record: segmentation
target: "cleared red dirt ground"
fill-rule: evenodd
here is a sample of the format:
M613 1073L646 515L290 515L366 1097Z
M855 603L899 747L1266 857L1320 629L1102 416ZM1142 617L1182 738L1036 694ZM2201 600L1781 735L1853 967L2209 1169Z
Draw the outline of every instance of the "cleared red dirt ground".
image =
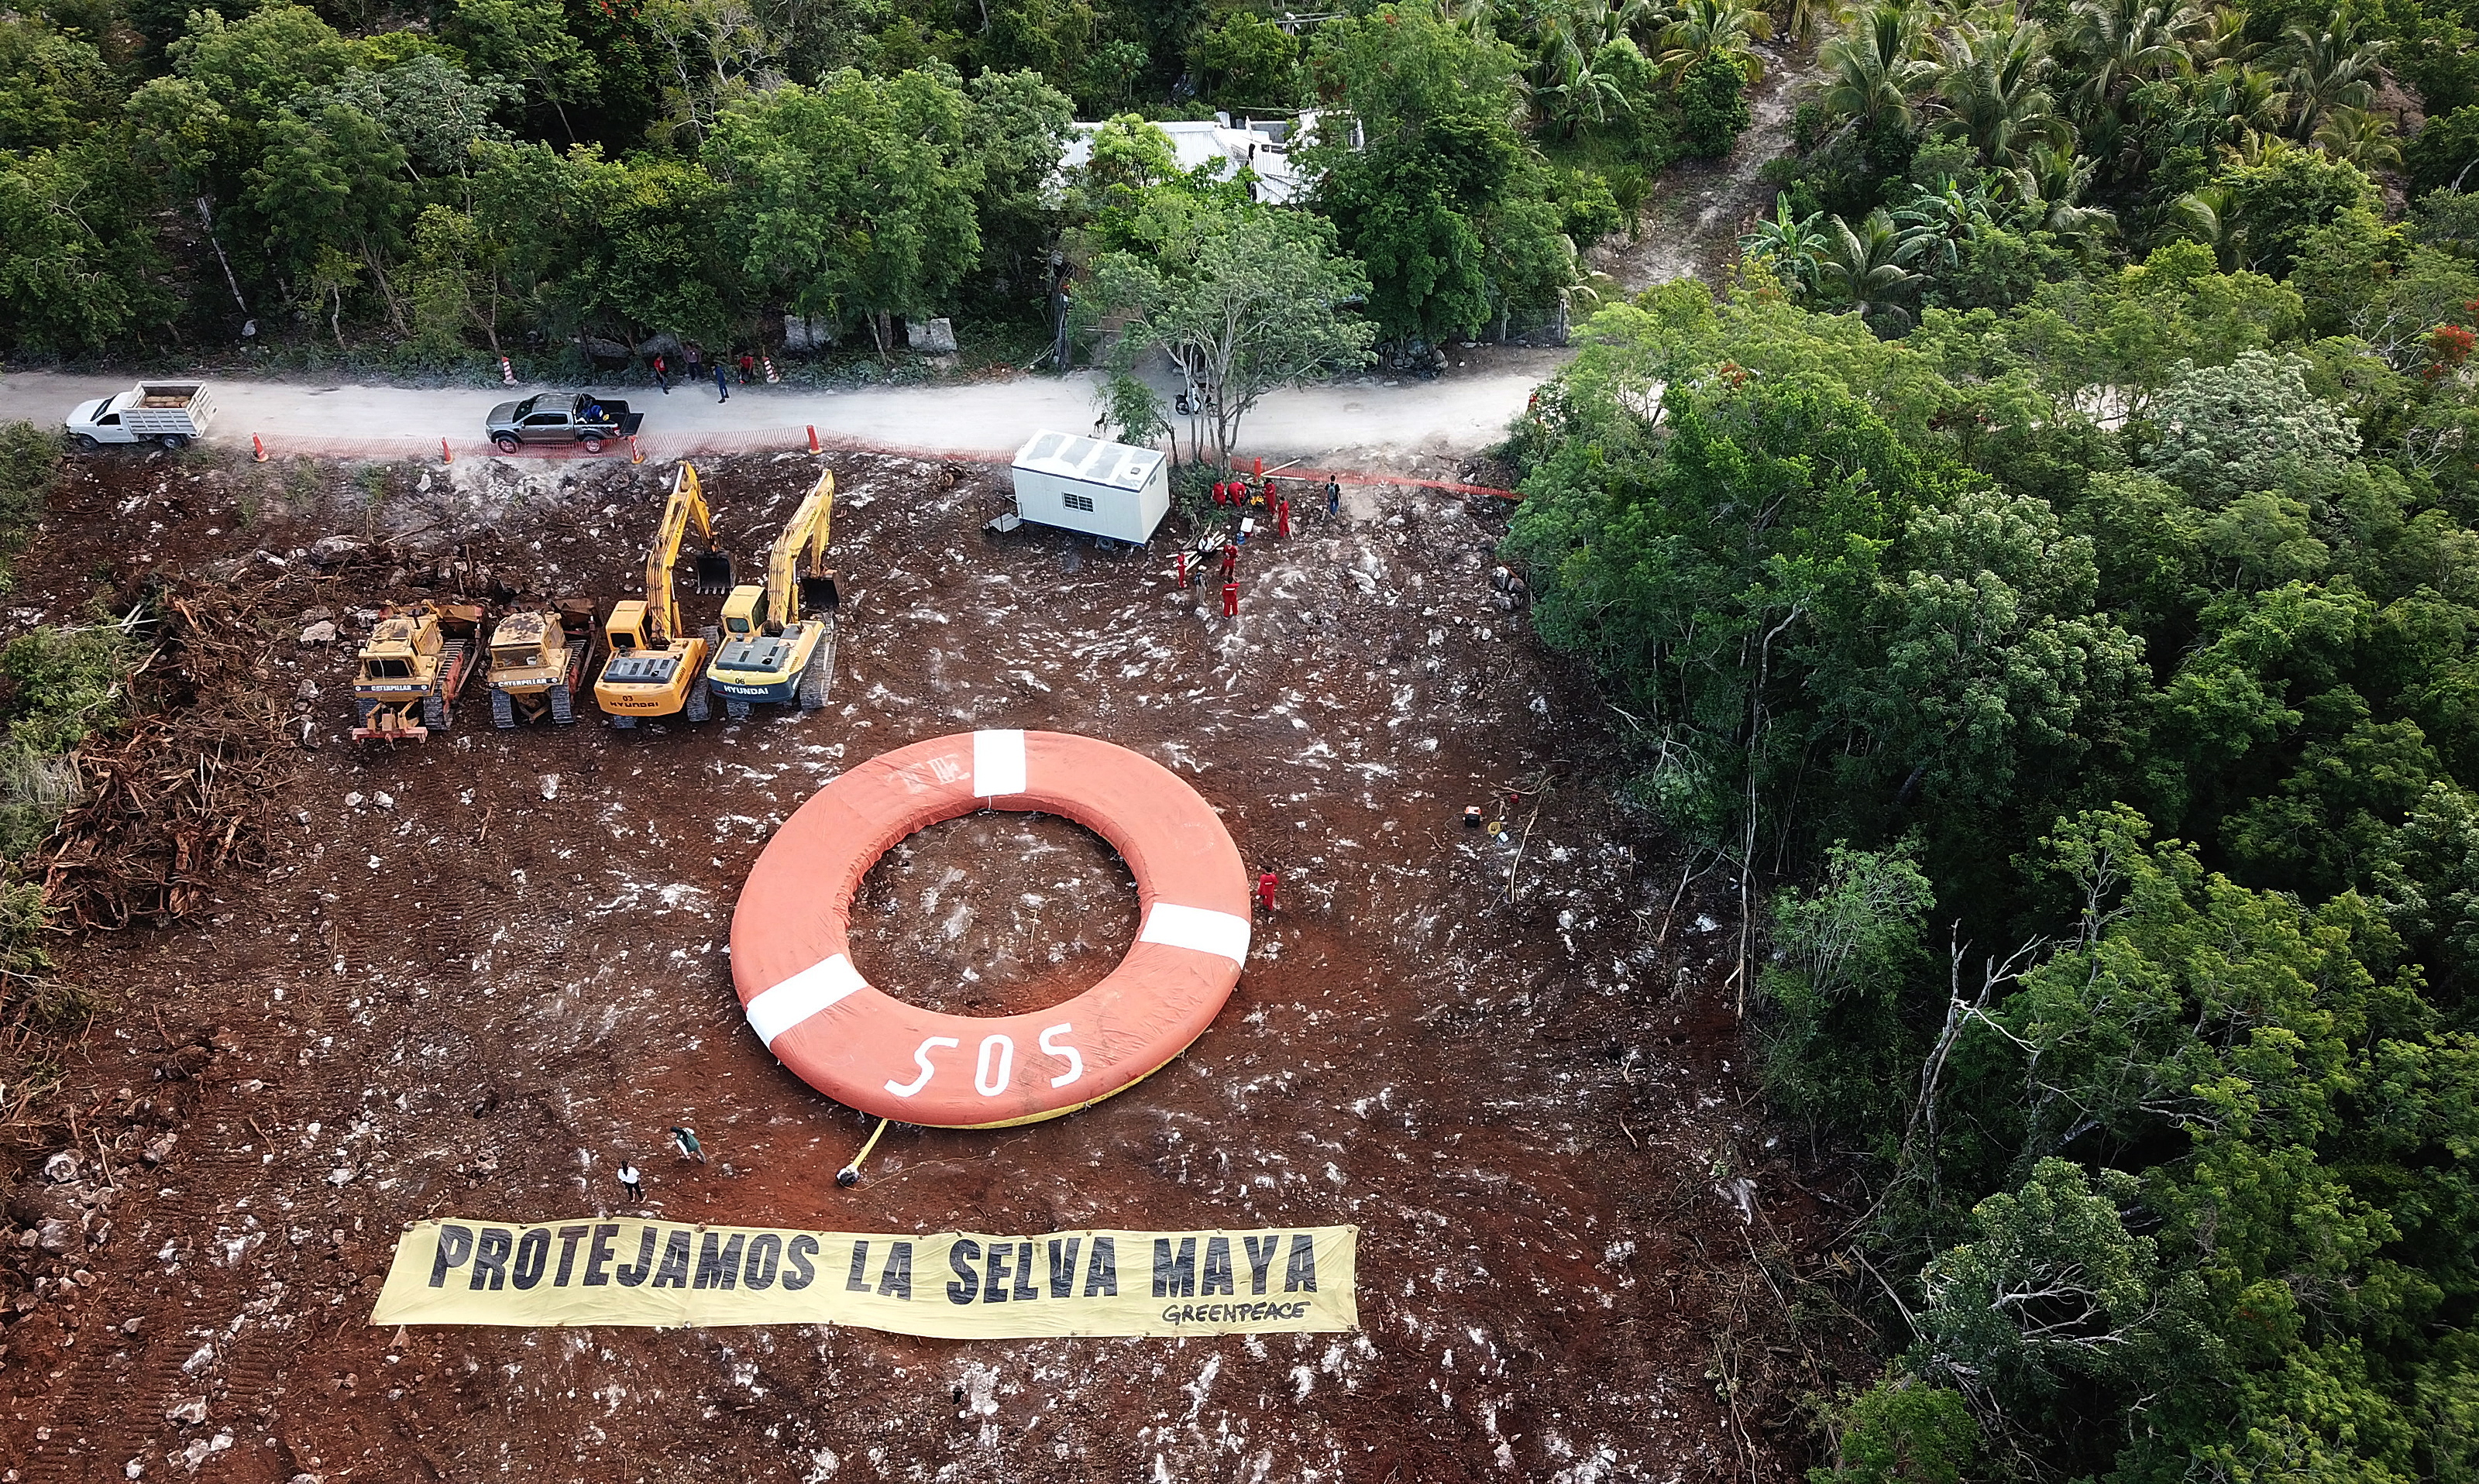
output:
M409 549L464 536L472 584L610 599L629 590L667 469L391 471L182 464L160 457L79 463L21 572L6 629L72 617L91 592L266 549L240 573L281 579L265 686L313 723L264 876L228 876L186 921L80 941L64 957L100 1013L65 1055L52 1120L27 1126L10 1211L0 1479L765 1480L1589 1480L1793 1477L1806 1442L1788 1418L1807 1346L1782 1312L1818 1213L1751 1107L1726 988L1736 934L1692 891L1662 934L1679 866L1650 824L1610 803L1613 739L1583 690L1553 673L1487 580L1502 521L1435 495L1358 496L1346 518L1247 549L1238 622L1173 589L1161 555L1110 557L1055 533L984 541L1002 473L842 457L833 546L848 600L829 708L696 728L494 731L477 688L446 740L362 756L344 742L355 619L425 565L384 553L326 573L287 555L329 532L410 530ZM737 885L777 823L845 765L916 739L981 726L1083 730L1173 766L1221 810L1246 859L1284 881L1232 1004L1191 1051L1133 1091L1068 1119L991 1134L892 1129L856 1190L831 1182L867 1129L776 1066L742 1021L724 951ZM670 1218L883 1232L1360 1224L1362 1334L957 1343L806 1326L681 1332L374 1329L366 1321L400 1223L446 1214L530 1221L612 1210L623 1158L647 1169L650 1205ZM984 814L932 829L891 853L865 884L856 952L874 983L970 1014L1067 997L1112 962L1136 922L1127 871L1096 838L1058 820ZM746 562L815 475L806 456L702 467L729 548ZM344 622L341 647L304 650L293 639L317 607ZM694 1124L713 1163L676 1161L664 1129ZM1510 819L1503 840L1460 825L1468 803ZM74 1145L83 1164L46 1182L41 1157Z

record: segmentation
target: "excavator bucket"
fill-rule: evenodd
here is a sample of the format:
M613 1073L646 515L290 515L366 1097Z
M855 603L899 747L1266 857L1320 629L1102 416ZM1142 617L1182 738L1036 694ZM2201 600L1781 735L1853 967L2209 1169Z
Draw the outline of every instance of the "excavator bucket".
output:
M839 608L840 597L836 575L829 573L822 575L803 575L799 579L798 607L801 616L824 612L831 613Z
M733 586L734 566L728 553L718 550L694 553L694 591L703 595L728 594Z

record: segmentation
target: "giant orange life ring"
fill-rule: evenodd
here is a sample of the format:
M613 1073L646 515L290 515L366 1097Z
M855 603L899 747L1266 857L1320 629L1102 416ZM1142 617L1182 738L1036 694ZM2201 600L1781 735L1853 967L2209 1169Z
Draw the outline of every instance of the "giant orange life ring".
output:
M939 1127L999 1127L1057 1117L1116 1093L1160 1068L1203 1034L1236 985L1252 933L1245 868L1214 808L1170 771L1134 752L1087 737L1040 731L984 730L926 740L878 756L839 777L794 813L759 857L732 915L731 947L734 985L753 1028L780 1062L813 1087L854 1108L900 1122ZM890 847L918 829L985 807L1053 811L1109 840L1131 868L1140 898L1140 932L1113 972L1072 1001L1030 1014L978 1018L930 1011L869 985L849 959L848 928L853 897L865 872Z

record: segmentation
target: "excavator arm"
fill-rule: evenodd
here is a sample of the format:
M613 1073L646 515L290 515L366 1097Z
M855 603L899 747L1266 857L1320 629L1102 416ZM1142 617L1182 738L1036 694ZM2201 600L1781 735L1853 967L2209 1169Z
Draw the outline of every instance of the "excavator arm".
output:
M701 593L729 590L731 576L730 558L717 547L701 483L694 467L684 462L679 468L648 555L644 589L652 644L667 645L679 633L677 606L672 574L691 521L695 523L707 550L696 554L696 587Z
M813 610L834 608L837 601L831 575L826 566L835 488L832 472L825 472L795 512L769 550L766 585L769 627L776 632Z

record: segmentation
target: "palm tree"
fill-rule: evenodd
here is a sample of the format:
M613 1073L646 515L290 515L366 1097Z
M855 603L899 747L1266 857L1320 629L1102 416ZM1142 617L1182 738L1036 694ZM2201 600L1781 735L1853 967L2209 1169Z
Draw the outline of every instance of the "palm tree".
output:
M1977 233L1992 224L1989 202L1983 188L1976 187L1968 192L1949 178L1941 191L1922 190L1910 204L1894 213L1892 218L1912 250L1913 261L1919 261L1930 274L1951 271L1959 267L1962 248Z
M1955 124L1990 166L2011 167L2034 141L2061 143L2071 137L2070 127L2054 111L2054 100L2041 84L2053 65L2045 51L2043 31L2034 23L2010 23L1985 32L1966 22L1942 42L1946 64L1937 87Z
M1791 0L1790 12L1783 29L1784 38L1796 45L1810 45L1827 27L1846 25L1852 17L1853 9L1848 0Z
M1528 24L1532 50L1536 58L1532 87L1536 94L1542 88L1554 86L1556 79L1584 49L1575 35L1574 16L1571 7L1553 4L1541 6L1530 14Z
M1849 299L1851 310L1875 327L1880 323L1899 329L1908 326L1912 316L1896 300L1921 279L1905 266L1918 247L1897 229L1887 213L1880 208L1871 212L1855 230L1839 216L1828 218L1825 248L1818 266L1820 287Z
M1795 290L1814 293L1819 263L1827 245L1827 238L1815 228L1821 212L1801 219L1791 217L1788 192L1778 192L1775 217L1758 222L1755 228L1740 239L1739 245L1744 261L1765 264Z
M2235 272L2246 267L2243 225L2238 221L2234 192L2229 188L2214 186L2199 189L2179 198L2169 208L2169 221L2180 233L2211 248L2222 271Z
M2211 20L2191 7L2173 0L2077 0L2071 13L2070 42L2086 75L2077 99L2086 118L2103 112L2117 114L2134 86L2146 80L2186 73L2193 69L2189 45L2211 34Z
M2190 54L2197 67L2226 64L2243 64L2250 62L2264 49L2263 43L2249 40L2244 34L2250 18L2242 8L2232 6L2215 7L2207 14L2189 45Z
M2220 156L2223 165L2254 166L2276 162L2286 155L2296 152L2302 147L2280 136L2248 128L2240 131L2235 141L2221 147Z
M2294 20L2283 33L2293 53L2285 80L2293 104L2293 126L2297 140L2313 139L2326 113L2341 108L2364 109L2373 100L2377 63L2385 47L2384 41L2359 42L2353 21L2342 13L2322 28Z
M1665 50L1657 60L1665 76L1674 80L1715 56L1737 63L1751 85L1760 80L1764 72L1762 59L1753 50L1754 41L1771 38L1773 25L1767 13L1746 0L1687 0L1659 37Z
M2401 168L2403 159L2393 120L2363 109L2346 107L2333 109L2316 132L2314 141L2336 158L2347 160L2369 171Z
M1932 85L1937 65L1919 57L1920 29L1914 13L1903 4L1879 0L1850 29L1826 41L1820 55L1831 79L1823 99L1825 106L1872 131L1886 123L1905 123L1912 115L1912 96Z
M2114 234L2118 225L2111 210L2083 203L2098 169L2097 160L2040 143L2030 150L2024 164L2007 173L2006 183L2008 191L2032 217L2035 227L2070 243L2085 237L2107 237Z
M1613 116L1629 114L1633 109L1617 78L1596 68L1598 49L1589 53L1572 46L1543 62L1557 68L1547 81L1535 85L1534 95L1562 126L1561 138L1572 139L1580 123L1607 124Z
M1491 0L1438 0L1440 14L1452 25L1462 28L1477 38L1485 40L1494 38L1493 13L1495 8Z
M1626 39L1642 44L1661 30L1667 18L1661 7L1648 0L1585 0L1576 13L1578 36L1597 46Z
M1604 123L1633 110L1619 80L1597 66L1606 47L1622 41L1633 47L1637 32L1658 22L1659 14L1648 0L1560 0L1533 11L1529 23L1537 61L1528 83L1529 90L1547 115L1563 124L1562 138L1572 138L1580 122Z
M2211 140L2180 140L2191 143L2223 142L2248 130L2268 134L2281 128L2290 110L2290 98L2279 78L2271 72L2239 63L2226 62L2214 67L2196 92L2193 115L2214 135Z

